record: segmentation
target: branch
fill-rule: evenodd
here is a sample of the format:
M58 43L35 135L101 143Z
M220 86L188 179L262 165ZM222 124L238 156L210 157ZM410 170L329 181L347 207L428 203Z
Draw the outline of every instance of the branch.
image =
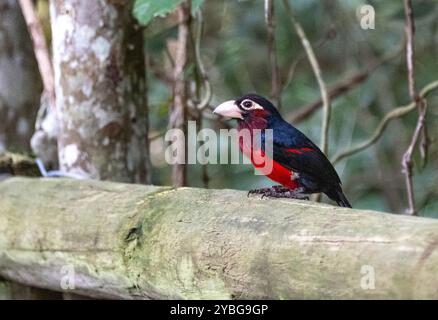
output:
M32 0L19 0L23 15L27 25L33 44L34 51L41 77L43 81L44 91L48 98L49 104L51 109L56 112L55 88L54 83L54 74L48 47L46 41L42 27L38 17Z
M293 12L288 0L283 0L286 10L297 33L305 50L313 71L318 83L320 89L322 102L323 102L323 118L322 122L321 143L321 149L326 155L328 151L329 128L331 113L330 97L329 96L324 82L322 77L322 73L318 62L314 52L309 42L301 25L296 18Z
M406 184L408 200L408 206L407 213L411 215L416 215L415 203L413 187L412 160L412 156L420 135L424 128L427 105L424 101L419 101L415 88L415 67L414 63L415 59L414 44L414 39L415 27L411 0L404 0L405 15L406 23L405 27L406 39L406 56L408 75L408 84L410 99L415 102L418 107L419 113L416 127L409 146L402 158L402 166Z
M197 21L196 28L194 48L195 56L196 67L200 75L203 85L204 95L200 102L196 105L196 109L203 111L209 104L212 97L212 88L201 57L200 50L202 36L203 18L201 10L198 10L196 14Z
M166 85L170 87L174 86L173 85L173 79L174 81L173 75L167 72L165 71L167 70L162 70L162 66L156 62L154 58L150 56L148 58L148 65L150 70L155 77Z
M334 156L332 160L333 165L345 158L361 151L367 148L375 143L382 135L387 126L391 120L401 117L416 109L417 103L414 101L407 105L398 107L387 113L377 128L371 136L371 137L351 148L347 150L341 152ZM429 84L422 89L419 95L420 99L425 99L427 95L438 88L438 81L434 81Z
M305 52L301 52L297 57L290 65L288 69L288 71L286 75L286 78L282 84L280 91L283 92L288 88L294 78L296 69L301 62L306 58L306 56ZM317 42L314 46L317 49L321 47L322 47L325 42L330 36L330 34Z
M12 178L0 183L0 277L36 287L99 298L152 299L386 299L438 299L438 277L436 276L438 227L438 220L385 214L380 212L346 209L304 201L248 198L243 191L161 187L94 181L81 181L65 179ZM375 270L377 279L374 288L373 276ZM365 270L370 277L363 276Z
M408 199L408 206L407 213L411 215L417 215L417 211L415 207L415 203L413 185L413 175L412 171L413 167L412 160L414 149L417 143L426 120L425 119L427 104L424 100L419 103L415 103L415 107L417 107L420 109L418 118L415 130L408 148L404 154L402 160L402 165L406 183Z
M281 109L281 93L282 87L277 60L277 55L275 39L275 34L274 11L274 4L273 0L265 0L265 20L267 28L267 41L271 72L271 96L277 106L278 109Z
M181 129L185 134L187 130L186 124L187 114L187 94L186 81L184 73L188 59L188 46L190 33L189 28L191 14L190 1L185 1L177 8L179 22L177 46L175 55L173 99L173 107L169 118L170 127L174 129ZM172 179L174 186L182 186L186 185L187 168L186 164L174 164L172 170ZM178 147L178 150L186 150L185 146L185 142L183 139Z
M328 94L331 100L332 100L348 92L354 88L358 85L364 82L372 73L376 69L383 64L387 63L400 54L403 48L401 45L397 50L383 57L374 63L371 64L367 67L352 76L346 78L346 79L330 88ZM322 106L323 102L321 98L319 98L313 102L300 107L285 117L290 122L296 124L305 120L308 118Z
M409 94L412 101L416 101L417 99L415 87L415 67L414 63L415 59L414 44L414 39L415 27L411 0L404 0L405 15L406 23L405 27L406 41L406 58L408 73L408 82Z

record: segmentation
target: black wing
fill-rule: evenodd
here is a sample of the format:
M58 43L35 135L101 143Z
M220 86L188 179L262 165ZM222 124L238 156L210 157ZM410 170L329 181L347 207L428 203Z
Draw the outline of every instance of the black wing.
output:
M273 132L273 159L283 166L299 174L304 174L322 186L337 186L341 184L340 178L330 162L320 149L301 132L297 129L293 127L286 122L277 125Z

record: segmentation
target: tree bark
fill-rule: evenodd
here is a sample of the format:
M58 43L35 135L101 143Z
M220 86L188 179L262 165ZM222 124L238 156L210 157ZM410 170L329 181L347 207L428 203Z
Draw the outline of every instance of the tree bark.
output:
M173 96L173 104L170 116L170 127L173 129L180 129L184 134L185 138L187 135L187 88L186 79L184 74L188 60L189 32L190 8L190 1L184 1L178 8L177 10L179 22L178 33L178 38L176 47L174 73ZM173 165L172 170L172 181L174 186L185 186L187 182L187 167L186 163L178 163ZM179 152L184 151L184 158L187 159L186 156L186 141L180 139L178 142L178 148Z
M438 298L438 220L334 207L305 201L247 198L246 193L232 190L216 190L129 185L97 181L82 181L55 179L10 178L0 184L0 276L25 284L60 291L66 265L74 272L74 288L67 292L94 297L119 298L161 298L322 299L358 299L421 299Z
M50 0L51 9L56 95L60 125L59 144L59 157L61 170L97 179L130 182L145 182L147 178L147 126L144 85L145 74L142 37L141 30L137 28L131 15L132 1L124 0L115 1L111 0L91 1L69 0Z
M37 111L39 106L42 89L42 84L37 65L33 54L32 45L18 2L15 0L2 0L0 4L0 113L1 117L0 126L0 153L5 150L13 150L22 152L26 152L30 151L30 140L34 130L34 125Z

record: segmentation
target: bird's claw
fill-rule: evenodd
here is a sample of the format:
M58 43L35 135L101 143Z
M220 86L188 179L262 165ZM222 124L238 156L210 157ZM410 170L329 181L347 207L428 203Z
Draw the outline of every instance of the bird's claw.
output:
M248 191L247 197L248 196L255 194L256 195L261 195L261 199L264 199L265 197L280 198L290 198L304 200L309 200L309 197L306 195L301 193L301 190L293 190L286 188L282 186L274 186L270 188L255 189Z

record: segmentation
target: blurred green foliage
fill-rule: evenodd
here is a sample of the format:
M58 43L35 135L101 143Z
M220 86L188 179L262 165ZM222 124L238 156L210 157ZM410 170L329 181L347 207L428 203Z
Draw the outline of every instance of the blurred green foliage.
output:
M297 15L314 47L322 69L324 78L329 87L344 80L402 45L404 40L404 14L402 1L373 1L351 0L337 1L293 0L293 4ZM248 92L256 92L262 95L270 96L270 74L264 15L264 1L248 0L230 0L224 1L206 0L201 8L205 20L201 51L214 92L212 106ZM339 163L337 169L342 178L347 195L355 207L403 213L407 204L404 179L401 170L401 158L408 145L414 129L417 117L416 111L391 123L383 136L374 146ZM331 123L329 156L367 138L373 131L385 113L398 106L409 102L405 57L402 53L390 61L377 68L365 82L333 101L333 115ZM153 65L149 73L149 94L152 130L158 132L166 128L168 111L172 94L171 87L156 75L169 71L168 43L177 36L177 23L172 15L156 19L146 27L146 48ZM437 79L438 69L436 58L438 51L438 6L435 0L414 1L416 29L415 43L416 55L416 77L418 89L433 80ZM427 120L432 142L427 166L422 167L418 153L415 154L414 182L417 202L421 215L438 217L438 170L437 155L438 119L437 98L431 95ZM320 97L317 84L305 56L298 64L292 83L283 93L281 113L285 115ZM224 188L247 189L273 184L267 178L254 175L252 167L247 165L208 165L209 188ZM277 54L283 81L292 62L303 56L303 50L282 5L282 1L274 1L275 9ZM370 4L374 6L376 14L375 30L362 30L356 11L363 4ZM298 124L298 128L315 141L319 142L321 115L320 110L310 118ZM154 179L156 184L170 184L170 168L162 162L155 161ZM189 168L189 185L203 187L202 166L192 164ZM204 126L218 129L218 123L204 120ZM156 140L151 146L156 149L160 142Z
M137 20L143 25L147 25L153 18L158 17L164 17L168 14L174 11L177 7L183 0L136 0L134 3L133 13ZM202 4L204 0L193 0L191 4L192 8L192 13L199 9Z

